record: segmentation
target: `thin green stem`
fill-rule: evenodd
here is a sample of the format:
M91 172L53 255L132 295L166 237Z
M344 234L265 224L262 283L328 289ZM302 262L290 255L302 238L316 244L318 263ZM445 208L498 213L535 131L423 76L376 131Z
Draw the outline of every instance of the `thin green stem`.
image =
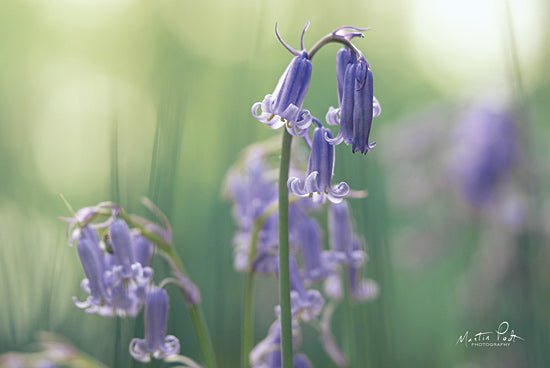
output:
M216 368L217 366L215 355L211 339L204 315L199 303L195 305L190 307L189 312L199 344L201 348L206 365L206 367L211 368Z
M254 274L252 271L248 271L246 277L245 285L244 304L242 327L241 357L241 368L248 368L248 355L252 347L253 339L254 311Z
M329 43L335 42L336 43L340 43L346 46L356 53L360 57L362 54L360 50L348 40L342 37L333 35L334 34L329 34L321 38L307 53L310 61L316 53L323 46Z
M210 334L200 303L194 304L188 303L189 307L189 313L195 332L200 347L207 367L210 368L216 368L217 366L215 354ZM187 273L184 264L176 252L175 252L171 246L167 251L164 252L172 267L174 268L183 275L187 277Z
M279 198L279 283L279 291L281 323L281 336L282 368L293 368L293 362L292 325L291 316L290 289L289 260L289 228L288 213L289 205L287 184L289 172L291 149L292 136L284 129L282 142L278 192Z
M245 282L244 303L242 322L241 361L241 368L248 368L248 355L252 348L253 341L254 311L254 285L255 275L252 269L253 262L256 257L258 240L259 235L267 220L278 208L278 204L274 202L274 204L265 209L263 213L254 220L249 248L248 269Z

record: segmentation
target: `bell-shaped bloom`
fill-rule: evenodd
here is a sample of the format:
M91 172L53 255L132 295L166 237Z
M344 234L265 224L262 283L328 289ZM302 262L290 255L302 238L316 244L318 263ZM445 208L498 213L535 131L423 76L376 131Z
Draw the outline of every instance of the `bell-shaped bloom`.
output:
M115 220L109 228L109 234L111 243L117 263L121 268L121 274L124 278L128 278L132 276L132 265L134 262L134 253L130 231L127 224L122 220Z
M123 317L133 317L138 314L144 302L147 293L150 287L153 276L153 270L149 267L142 267L141 263L135 262L131 267L131 278L124 278L122 269L113 254L108 254L104 257L107 267L107 271L105 271L104 278L109 291L109 301L103 305L101 309L94 311L101 315L108 316L112 316L117 315Z
M90 312L94 312L96 307L100 306L108 296L106 283L104 278L105 266L101 251L99 247L99 243L95 243L87 237L79 239L77 250L87 278L83 280L81 287L91 295L83 302L78 302L76 298L73 299L76 305L80 308L91 308Z
M133 246L133 253L136 261L144 267L149 266L151 258L153 251L153 244L149 240L142 236L137 234L133 234L131 239Z
M365 253L361 250L354 247L354 243L357 239L353 231L348 207L346 202L342 202L340 203L331 205L328 216L329 231L330 237L330 243L334 257L338 262L346 264L349 266L358 267L363 263L366 257Z
M355 52L346 47L339 50L336 61L339 104L339 109L330 107L325 119L331 125L341 125L337 137L326 140L335 145L343 142L348 145L352 144L353 152L359 151L365 153L373 148L376 143L367 143L373 118L378 116L381 112L380 105L373 94L373 85L372 72L366 59L361 55L357 60Z
M334 186L330 185L334 170L335 155L334 148L327 140L333 138L329 130L321 126L314 129L311 149L305 181L303 181L299 178L295 177L290 177L287 183L290 193L303 197L308 196L312 197L317 201L324 201L325 195L332 203L339 203L349 193L350 189L347 183L342 182Z
M301 252L305 282L309 282L317 281L326 278L330 272L329 259L330 253L322 251L321 235L321 231L316 221L308 218L305 218L296 225L299 229L298 234L298 244Z
M374 99L373 90L373 76L368 63L365 58L359 58L355 72L356 77L355 82L354 104L353 115L353 132L352 153L359 152L365 154L375 146L374 141L371 145L368 141L373 118L373 103Z
M165 290L160 288L154 288L148 292L146 299L145 320L145 339L133 338L130 344L130 353L134 359L143 362L149 362L152 356L157 359L161 359L179 353L180 347L179 340L173 335L166 335L168 304L168 296Z
M319 292L313 289L309 290L306 289L304 282L300 274L296 263L292 255L289 260L289 266L290 286L291 290L290 294L291 300L291 313L293 318L301 318L305 321L308 321L320 314L324 305L324 300ZM280 307L276 307L277 315L280 311ZM277 275L278 273L278 267L277 269Z
M261 122L269 126L273 129L277 129L285 125L289 133L296 136L302 136L307 134L307 129L310 125L312 121L311 113L307 110L302 110L303 103L310 84L312 65L305 50L299 55L294 57L279 80L272 94L266 95L263 101L255 103L252 107L252 115ZM261 112L257 111L261 108Z

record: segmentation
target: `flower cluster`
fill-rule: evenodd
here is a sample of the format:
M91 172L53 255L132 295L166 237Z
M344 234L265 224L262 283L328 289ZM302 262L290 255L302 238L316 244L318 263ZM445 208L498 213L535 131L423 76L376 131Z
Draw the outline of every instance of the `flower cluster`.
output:
M304 46L304 35L309 25L308 21L302 33L299 51L292 48L282 40L276 28L276 34L279 40L294 56L279 80L273 92L252 106L252 114L256 119L274 129L285 127L290 135L303 138L309 150L309 158L305 175L301 175L292 159L287 186L292 196L288 210L288 233L290 249L289 269L290 285L290 312L293 328L294 350L299 346L300 321L309 322L322 315L322 321L317 323L326 352L337 365L345 366L349 363L337 345L330 330L330 321L335 302L343 297L343 268L346 272L351 297L360 300L372 299L377 295L378 287L374 281L360 278L361 268L366 259L365 242L353 230L349 208L343 197L355 194L345 182L332 185L335 159L335 146L343 142L352 146L352 153L359 152L365 154L373 149L376 143L368 141L373 118L381 113L380 105L374 96L372 70L364 55L349 41L355 37L363 37L363 29L342 26L323 38L308 52ZM260 144L249 149L239 169L233 169L227 177L226 192L235 205L233 214L240 229L234 237L236 270L278 275L278 217L276 204L278 200L277 177L267 165L269 153ZM345 44L337 53L336 65L338 108L330 107L326 116L327 124L340 127L336 136L308 111L303 106L312 73L312 56L329 41ZM249 358L252 368L275 368L281 366L281 324L278 319L270 329L267 337L251 351ZM323 235L318 214L327 209L321 205L327 199L331 202L328 213L329 250L323 250ZM294 366L310 367L311 363L302 354L294 357ZM326 304L322 293L312 286L324 280L324 294L331 300ZM280 307L276 307L276 314L280 318ZM315 128L310 136L310 126Z
M266 95L262 102L255 103L252 107L252 113L255 118L274 129L284 126L291 135L304 138L310 149L311 153L305 177L295 176L289 178L288 186L291 193L303 197L309 196L323 203L327 197L332 203L338 203L351 192L349 186L344 182L332 186L331 182L334 171L335 152L333 146L343 142L347 145L352 145L352 153L359 152L365 154L375 146L375 142L369 143L369 136L373 118L380 114L381 108L373 93L373 76L371 68L365 57L350 41L354 37L363 37L362 29L351 27L341 27L320 41L319 46L331 42L339 42L346 45L337 52L336 67L338 102L339 108L330 107L325 119L329 125L339 126L339 131L336 137L316 118L307 109L302 109L305 97L308 90L312 71L311 58L315 51L308 53L304 47L304 34L309 25L309 21L302 33L301 42L301 51L295 50L284 42L276 32L281 43L295 56L280 78L272 94ZM309 135L309 126L315 125L312 139Z
M87 313L94 313L105 316L135 317L145 305L145 325L146 335L144 339L134 338L130 344L130 353L136 360L147 362L153 357L160 359L178 354L180 349L179 340L174 336L166 334L168 303L168 296L162 286L170 282L177 283L189 303L193 304L200 300L200 295L196 286L179 272L174 272L177 278L164 280L159 287L154 284L151 260L157 245L154 241L169 243L171 239L171 229L165 218L156 207L149 202L144 202L164 223L164 228L139 216L127 216L121 208L110 202L104 202L92 207L86 207L76 212L73 217L62 219L69 223L69 246L76 242L79 257L86 277L80 285L87 294L86 300L80 301L74 296L74 302L77 307L85 309ZM107 220L100 222L92 222L99 218ZM135 226L131 229L128 224Z
M289 235L291 255L290 263L291 309L295 335L294 344L298 349L301 321L317 324L321 318L321 340L325 349L334 362L342 366L346 365L347 360L333 339L330 327L330 318L335 303L342 299L345 278L349 287L350 296L356 300L370 300L378 295L378 284L372 280L362 278L362 267L367 259L364 240L353 229L353 222L347 202L333 203L328 208L307 197L292 197L289 208ZM258 143L248 148L239 162L228 173L225 185L225 194L234 203L233 216L239 228L234 238L234 264L237 271L252 272L262 275L278 275L278 250L277 173L270 164L277 153L269 143ZM280 323L278 319L270 329L267 337L251 351L249 358L252 367L280 367ZM302 156L297 145L291 166L291 173L298 172ZM329 249L324 249L325 238L319 217L327 219ZM304 355L296 355L295 367L311 367ZM324 287L314 288L322 282ZM321 216L328 209L327 216ZM279 306L275 310L279 316Z

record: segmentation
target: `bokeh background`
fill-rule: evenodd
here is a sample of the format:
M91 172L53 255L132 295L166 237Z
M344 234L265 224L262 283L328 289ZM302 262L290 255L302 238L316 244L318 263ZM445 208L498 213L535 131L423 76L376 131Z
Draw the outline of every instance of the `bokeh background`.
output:
M146 214L138 200L147 195L171 218L175 242L203 296L203 305L221 367L237 367L244 277L232 269L232 237L235 230L228 202L220 195L225 174L247 144L278 135L251 117L250 106L271 91L291 57L273 35L276 21L283 38L297 48L302 26L311 19L306 46L341 25L371 26L365 38L355 42L373 66L376 96L382 104L383 114L374 121L372 136L379 146L365 157L350 154L349 147L338 147L336 177L369 192L369 198L351 201L358 229L368 240L370 260L365 274L379 282L382 294L375 302L339 306L333 323L337 337L351 357L353 367L549 367L549 224L550 55L549 4L543 0L441 0L293 1L218 0L193 2L184 0L137 1L1 0L0 9L0 353L31 350L39 330L61 334L77 348L109 366L141 366L128 358L128 340L144 332L140 321L86 315L72 304L72 295L82 296L79 287L83 274L75 249L67 247L66 228L56 217L70 215L57 194L62 193L76 209L110 199L134 213ZM521 158L510 180L523 215L520 226L501 220L494 212L472 207L459 196L447 171L446 159L455 149L451 133L468 108L488 102L511 110L518 124ZM304 105L320 118L337 102L334 57L338 46L329 44L316 56L310 90ZM468 348L455 342L466 332L493 330L504 320L525 340L508 348ZM180 337L182 353L201 360L184 302L172 288L169 332ZM263 278L257 285L256 342L263 337L274 316L276 280ZM317 367L334 367L322 350L315 330L305 328L303 349ZM350 332L338 327L344 318L352 318L355 328Z

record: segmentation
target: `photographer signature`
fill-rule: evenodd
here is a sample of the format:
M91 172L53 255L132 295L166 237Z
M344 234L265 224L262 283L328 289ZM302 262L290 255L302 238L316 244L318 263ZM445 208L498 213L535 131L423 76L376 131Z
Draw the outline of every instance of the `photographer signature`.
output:
M459 336L456 345L463 343L466 347L470 346L481 347L502 347L509 346L518 341L525 341L525 339L515 334L514 330L510 328L510 324L506 321L501 322L496 330L492 331L479 332L470 336L469 330L463 335Z

